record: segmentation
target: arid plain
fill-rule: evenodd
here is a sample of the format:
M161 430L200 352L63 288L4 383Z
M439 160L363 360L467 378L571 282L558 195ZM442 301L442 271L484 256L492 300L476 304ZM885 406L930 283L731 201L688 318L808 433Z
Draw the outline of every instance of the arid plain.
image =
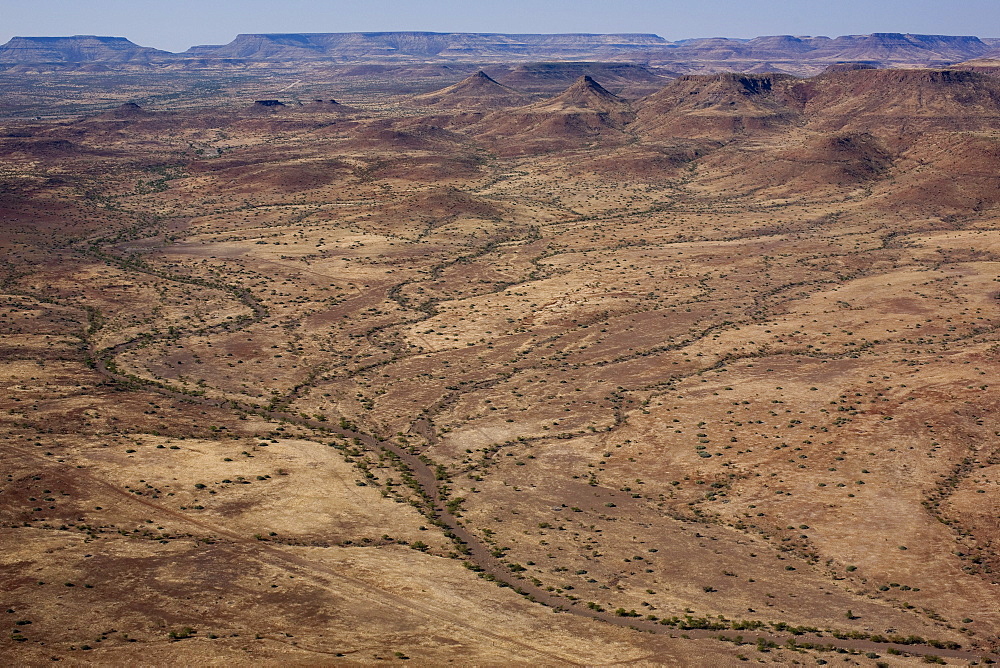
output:
M272 664L372 663L741 665L745 663L903 665L935 660L964 665L1000 651L1000 425L995 377L1000 369L1000 79L967 70L878 70L839 66L811 79L769 74L682 76L625 100L585 76L557 96L519 90L479 73L434 93L270 102L238 89L203 105L123 105L98 114L3 120L0 129L2 284L0 392L3 651L17 663Z

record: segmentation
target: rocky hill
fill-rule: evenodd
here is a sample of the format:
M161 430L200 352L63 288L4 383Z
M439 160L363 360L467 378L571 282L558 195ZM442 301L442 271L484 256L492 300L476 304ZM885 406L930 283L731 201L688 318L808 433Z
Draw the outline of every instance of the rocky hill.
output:
M731 135L781 126L792 122L799 114L796 104L791 104L789 89L797 80L788 75L745 75L727 73L714 75L688 75L677 78L660 91L640 101L638 127L655 136L685 136L727 138Z
M1000 81L995 77L975 72L947 70L874 70L866 71L833 72L818 78L805 87L805 113L814 119L811 125L827 130L886 131L890 128L898 128L900 132L941 130L958 131L991 131L1000 121Z
M440 90L417 96L411 101L416 105L437 108L487 108L491 109L521 106L530 102L530 97L512 88L500 84L482 71L478 72L458 83Z
M497 111L467 131L488 145L498 154L509 155L557 150L583 145L617 146L627 142L630 137L623 129L635 117L627 101L609 92L591 77L584 75L559 95L521 108Z
M621 112L627 105L624 100L611 93L589 76L583 75L574 84L561 94L537 106L538 109L553 111L566 111L589 110L602 113L612 114Z
M602 86L620 96L632 98L642 97L661 89L669 80L668 73L654 70L639 64L620 62L538 62L517 64L503 74L495 74L498 81L507 86L526 92L552 95L560 92L584 75L601 82Z
M971 71L942 69L876 69L861 67L835 67L817 77L804 79L779 74L761 75L724 74L683 76L674 80L658 92L636 103L638 115L635 129L653 136L688 137L707 137L722 141L736 135L759 134L802 124L825 132L842 131L904 134L943 130L954 131L988 131L1000 123L1000 82L995 76Z

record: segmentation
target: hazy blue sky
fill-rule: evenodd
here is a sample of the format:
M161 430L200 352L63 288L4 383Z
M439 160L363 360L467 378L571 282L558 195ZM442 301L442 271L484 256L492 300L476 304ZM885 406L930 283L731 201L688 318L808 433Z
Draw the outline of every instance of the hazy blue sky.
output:
M497 0L493 2L463 0L0 0L0 44L17 34L41 36L87 34L124 36L139 44L180 52L192 45L227 43L240 32L326 32L407 30L481 32L653 32L671 40L715 36L744 37L779 34L820 35L864 34L874 32L902 32L1000 37L1000 0Z

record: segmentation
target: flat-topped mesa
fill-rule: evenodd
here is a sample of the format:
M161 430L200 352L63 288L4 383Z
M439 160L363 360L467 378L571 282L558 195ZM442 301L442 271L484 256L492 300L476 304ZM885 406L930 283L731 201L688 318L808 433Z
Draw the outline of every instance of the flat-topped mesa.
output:
M966 60L999 55L1000 40L963 36L880 33L834 37L778 35L742 39L724 38L688 39L672 42L653 34L531 34L404 32L332 33L240 34L228 44L194 46L182 53L172 53L137 45L122 37L81 36L63 37L16 37L0 47L0 65L53 65L60 69L94 71L103 66L113 71L168 63L175 69L200 69L258 63L312 63L319 62L368 64L383 63L517 63L555 61L563 63L600 62L662 67L672 72L765 71L775 70L813 76L829 64L847 61L871 61L881 67L939 67ZM538 90L501 77L502 82L529 93L548 93L553 89ZM598 73L599 78L614 89L618 82ZM645 89L629 93L638 96L652 91Z
M974 36L923 35L895 33L873 33L866 35L853 35L843 36L819 43L816 55L841 60L866 61L893 61L901 63L907 62L928 64L935 62L960 60L984 53L989 50L989 46Z
M186 57L261 60L314 60L323 56L323 47L310 41L309 35L285 34L239 34L230 44L220 45L202 45L192 47L180 55Z
M112 62L116 63L135 62L145 63L153 60L169 58L174 54L138 45L122 37L83 35L64 37L15 37L0 47L0 63L79 63Z
M270 115L275 114L289 109L289 105L277 99L263 99L254 101L252 104L244 108L245 113L261 115L259 114Z
M728 38L706 38L683 40L674 44L667 57L680 61L749 61L770 60L798 62L877 61L884 65L892 63L927 64L934 62L962 60L983 55L993 47L975 36L954 36L889 33L874 33L865 35L848 35L831 38L823 36L762 36L747 40Z
M445 108L485 110L521 106L529 102L530 98L515 89L502 85L481 70L458 83L439 90L415 96L411 101L415 105L436 108Z
M182 55L189 57L230 58L261 60L371 59L472 60L483 57L520 60L541 57L576 57L595 54L604 51L621 52L670 44L659 36L648 34L535 34L463 33L409 32L394 32L255 34L239 34L230 44L194 46Z
M933 130L994 130L1000 122L1000 80L987 74L957 69L880 69L828 72L800 86L807 90L804 111L812 128L827 130L849 129L855 131L882 133L892 129L903 132L921 132Z

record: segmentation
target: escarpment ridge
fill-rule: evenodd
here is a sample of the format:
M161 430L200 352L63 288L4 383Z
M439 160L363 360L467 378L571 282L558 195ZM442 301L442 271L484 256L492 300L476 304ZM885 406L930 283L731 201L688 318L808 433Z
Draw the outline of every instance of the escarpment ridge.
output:
M847 61L862 61L882 66L935 66L1000 55L1000 39L961 36L879 33L833 37L765 36L751 39L703 38L669 41L655 34L530 34L399 32L358 32L350 33L316 33L240 34L227 44L194 46L178 54L137 45L122 37L77 36L55 37L16 36L0 47L0 65L60 65L66 67L100 63L122 66L149 66L230 67L236 64L310 63L531 62L548 60L630 62L694 73L724 69L747 71L763 68L798 73L814 73L826 65Z

